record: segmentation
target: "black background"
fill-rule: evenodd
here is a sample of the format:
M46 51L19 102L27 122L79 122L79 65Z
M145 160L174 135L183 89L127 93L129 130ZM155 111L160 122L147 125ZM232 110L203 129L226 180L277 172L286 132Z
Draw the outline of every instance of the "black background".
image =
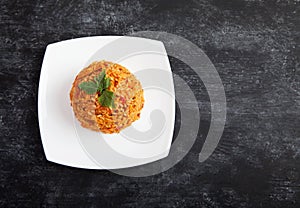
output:
M0 112L0 185L0 207L78 207L265 207L299 207L300 193L300 96L299 38L299 1L227 0L191 1L177 0L145 1L141 0L115 1L78 0L64 1L20 1L2 0L0 4L1 33ZM184 37L200 47L209 57L215 66L223 82L227 98L227 118L225 130L218 148L208 160L199 164L197 160L210 123L210 104L208 95L202 83L188 66L173 58L170 59L173 70L188 82L198 100L201 113L201 129L197 140L192 149L185 158L174 167L158 175L142 178L132 178L120 176L107 171L86 170L67 167L47 162L44 155L40 139L37 110L37 93L41 64L47 44L73 38L98 35L126 35L143 30L165 31Z

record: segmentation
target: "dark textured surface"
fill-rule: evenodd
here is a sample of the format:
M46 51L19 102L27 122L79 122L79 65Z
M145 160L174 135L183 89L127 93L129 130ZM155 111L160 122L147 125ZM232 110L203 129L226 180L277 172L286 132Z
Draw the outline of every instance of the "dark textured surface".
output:
M181 0L171 1L145 0L121 1L72 0L68 1L19 1L1 0L0 5L1 32L0 111L0 207L76 207L80 205L86 207L260 207L300 207L300 93L299 40L299 0L284 1L234 0L187 1ZM83 170L61 166L46 161L40 139L37 114L37 92L41 63L47 44L67 39L86 36L112 34L123 35L142 30L152 30L165 31L187 38L205 51L216 67L224 84L227 98L228 113L225 130L218 148L210 158L203 163L198 163L197 159L209 125L210 113L210 105L208 96L202 84L188 67L175 59L171 59L171 64L174 71L188 81L198 99L202 117L200 135L192 149L184 159L174 167L159 175L143 178L132 178L124 177L105 171Z

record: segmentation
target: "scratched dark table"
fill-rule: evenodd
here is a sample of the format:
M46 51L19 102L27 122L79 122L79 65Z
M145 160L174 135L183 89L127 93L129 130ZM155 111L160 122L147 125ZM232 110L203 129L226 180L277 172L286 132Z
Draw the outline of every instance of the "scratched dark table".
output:
M27 1L1 0L0 5L1 32L0 111L0 207L181 207L238 207L300 207L300 92L299 39L299 1L295 0L278 1L248 0L214 0L206 1L162 0L145 1L141 0L115 1L78 0L64 1ZM37 109L37 92L41 65L46 46L50 43L80 37L100 35L129 35L134 32L146 30L163 31L181 36L191 41L204 51L215 66L223 82L227 99L227 117L225 129L218 147L208 160L202 163L198 163L198 156L208 131L211 112L208 94L202 82L189 67L177 59L170 57L172 69L188 83L197 98L201 116L200 132L194 145L185 158L172 168L158 175L140 178L125 177L106 171L86 170L67 167L48 162L45 157L40 139ZM175 129L179 128L180 122L176 121Z

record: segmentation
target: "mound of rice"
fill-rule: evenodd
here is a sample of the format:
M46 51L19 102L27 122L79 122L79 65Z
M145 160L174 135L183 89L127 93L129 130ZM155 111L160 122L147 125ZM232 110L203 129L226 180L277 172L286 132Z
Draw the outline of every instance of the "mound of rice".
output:
M134 75L130 73L128 69L118 64L101 60L100 62L95 62L85 68L78 74L73 83L70 93L71 107L72 105L75 116L79 121L83 127L96 131L100 131L104 133L118 133L123 129L131 125L135 121L140 118L140 112L143 108L144 102L143 90L141 84ZM81 83L92 80L99 75L102 70L106 70L106 76L111 79L111 84L108 90L114 92L115 98L114 97L115 108L103 107L98 101L99 93L91 95L87 94L77 86Z

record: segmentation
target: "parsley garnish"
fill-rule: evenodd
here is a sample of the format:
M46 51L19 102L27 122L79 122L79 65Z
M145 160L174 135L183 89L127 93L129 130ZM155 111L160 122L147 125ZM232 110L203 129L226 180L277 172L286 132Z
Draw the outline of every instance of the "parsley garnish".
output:
M107 107L114 107L114 94L113 92L108 90L109 87L111 83L110 84L110 79L108 76L107 78L104 70L102 70L102 72L91 81L83 82L79 84L79 88L84 91L88 94L94 94L98 92L100 93L100 96L98 97L98 101L102 106Z

